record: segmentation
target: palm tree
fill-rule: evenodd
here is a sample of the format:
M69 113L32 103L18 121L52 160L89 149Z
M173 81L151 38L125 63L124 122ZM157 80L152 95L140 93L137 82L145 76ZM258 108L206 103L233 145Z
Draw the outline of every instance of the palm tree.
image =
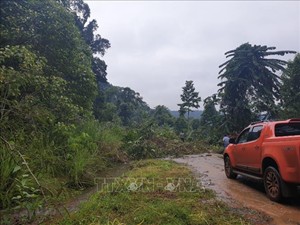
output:
M218 67L222 69L220 70L218 78L223 80L217 85L221 87L219 90L219 94L221 98L221 110L231 118L230 121L234 123L241 122L243 126L253 119L252 115L265 111L272 114L274 113L275 105L275 101L279 99L280 77L277 73L285 70L286 61L278 59L268 58L267 57L275 55L283 55L291 53L297 53L294 51L271 51L277 49L274 47L270 47L258 45L253 45L246 43L233 50L225 52L226 58L232 57L227 61Z

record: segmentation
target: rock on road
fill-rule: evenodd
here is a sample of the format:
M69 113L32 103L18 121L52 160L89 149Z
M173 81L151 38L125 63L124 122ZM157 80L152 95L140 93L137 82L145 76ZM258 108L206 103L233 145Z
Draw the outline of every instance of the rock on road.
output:
M269 219L265 219L265 222L259 221L256 224L292 225L300 225L300 197L296 198L290 199L285 202L280 204L269 200L265 194L262 182L258 182L239 176L234 180L229 179L225 176L223 158L221 154L205 153L207 154L185 156L181 158L172 158L173 161L184 164L191 168L194 173L201 178L201 182L204 187L214 190L220 199L232 205L238 206L238 208L247 208L262 212L261 218L265 214L269 216Z

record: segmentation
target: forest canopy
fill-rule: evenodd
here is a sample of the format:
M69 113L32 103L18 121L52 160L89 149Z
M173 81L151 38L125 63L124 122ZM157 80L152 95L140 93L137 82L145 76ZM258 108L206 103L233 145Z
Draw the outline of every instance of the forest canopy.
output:
M35 199L44 198L43 203L47 200L45 192L51 193L55 190L60 194L65 187L80 189L93 185L93 177L108 166L133 159L154 158L212 150L220 150L220 139L224 133L235 134L251 122L261 119L282 119L300 116L300 56L298 52L293 61L286 62L273 57L297 53L293 51L275 51L275 47L262 46L245 43L224 54L230 59L220 65L218 92L210 96L201 96L201 90L196 90L193 80L188 80L182 88L182 94L178 96L179 116L175 118L166 106L160 104L152 110L139 93L128 87L119 87L109 83L107 76L107 66L103 58L111 43L99 34L97 21L90 18L90 7L82 0L29 0L25 1L13 0L1 0L0 5L0 161L0 210L23 206L36 209L43 204ZM202 98L204 107L201 117L192 118L191 114L194 109L199 109ZM65 182L58 184L56 178L61 179ZM62 186L61 191L55 189ZM48 185L52 191L47 190ZM179 134L183 134L180 140Z

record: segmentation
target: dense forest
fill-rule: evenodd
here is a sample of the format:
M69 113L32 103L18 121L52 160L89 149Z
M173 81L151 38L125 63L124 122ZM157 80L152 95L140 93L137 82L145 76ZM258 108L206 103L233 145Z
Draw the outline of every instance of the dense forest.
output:
M110 47L110 41L97 34L98 21L90 19L90 7L81 0L49 0L43 1L29 0L25 1L9 0L1 0L0 5L1 12L0 31L0 152L0 210L7 210L17 208L26 208L31 212L48 204L55 197L59 199L61 194L66 188L83 189L92 185L95 174L114 164L125 162L132 159L155 158L173 154L183 154L222 149L219 144L224 133L234 134L253 121L262 120L283 119L300 116L300 55L293 51L278 51L271 47L246 43L224 54L228 60L220 66L218 92L203 99L204 109L200 118L189 117L192 111L199 108L202 100L195 88L193 81L187 81L182 88L182 95L178 96L179 117L174 117L166 106L160 104L152 110L139 94L128 87L118 87L108 82L105 62L103 57ZM288 62L272 57L295 53L295 59ZM184 133L184 142L180 141L179 133Z

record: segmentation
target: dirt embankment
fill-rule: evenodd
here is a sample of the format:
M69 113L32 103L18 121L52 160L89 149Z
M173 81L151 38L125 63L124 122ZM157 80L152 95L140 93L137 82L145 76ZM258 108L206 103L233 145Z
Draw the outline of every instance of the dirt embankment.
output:
M224 165L222 155L218 154L201 154L199 155L191 155L180 158L174 158L173 160L179 163L183 163L190 167L195 173L195 174L201 178L201 182L203 186L212 189L216 192L218 197L228 203L237 210L239 210L246 216L250 217L254 224L295 225L300 225L300 197L287 200L281 204L270 201L265 195L264 188L262 183L247 179L240 176L235 180L227 179L224 172Z

